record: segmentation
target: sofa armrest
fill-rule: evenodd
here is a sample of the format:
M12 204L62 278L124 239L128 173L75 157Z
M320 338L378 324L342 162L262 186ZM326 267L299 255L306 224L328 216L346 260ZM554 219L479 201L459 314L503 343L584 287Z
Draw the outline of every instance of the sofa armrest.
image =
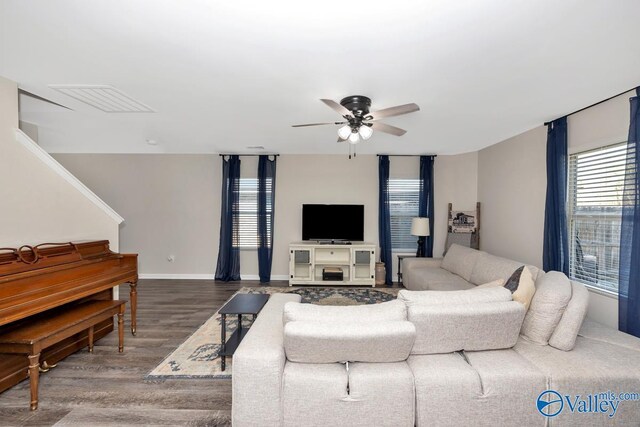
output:
M283 310L285 303L292 301L299 302L302 298L296 294L277 293L272 295L249 330L233 356L232 375L232 422L234 426L280 426L282 421L281 382L286 359L284 349L283 326Z
M442 258L429 258L426 257L422 258L406 258L402 260L402 271L404 272L414 268L420 268L429 267L436 268L441 267Z
M421 288L413 285L414 271L425 268L440 268L442 262L442 258L428 258L406 258L402 260L402 281L405 288L417 290Z

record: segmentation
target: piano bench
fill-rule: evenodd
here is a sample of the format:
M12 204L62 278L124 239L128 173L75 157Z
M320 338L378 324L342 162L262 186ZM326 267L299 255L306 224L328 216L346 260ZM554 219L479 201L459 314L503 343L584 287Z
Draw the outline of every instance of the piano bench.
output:
M18 322L5 333L0 334L0 353L6 353L26 356L28 360L28 370L30 381L31 402L30 406L31 410L36 410L38 405L38 394L39 372L45 372L50 368L45 361L41 369L40 354L46 348L83 331L88 331L88 350L93 353L93 334L94 326L116 315L118 320L119 352L123 352L124 333L123 320L126 301L118 300L100 300L98 301L89 301L76 305L68 306L61 309L46 313L46 317L39 316L22 322Z

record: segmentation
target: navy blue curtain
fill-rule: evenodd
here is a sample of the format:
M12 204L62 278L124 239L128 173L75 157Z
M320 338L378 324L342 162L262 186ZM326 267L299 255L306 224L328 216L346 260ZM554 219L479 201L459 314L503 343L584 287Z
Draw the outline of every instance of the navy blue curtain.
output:
M220 237L218 258L215 276L215 280L223 281L227 282L240 280L240 254L238 245L234 243L234 237L238 235L239 227L238 209L239 197L240 171L240 160L238 155L231 155L227 160L225 156L222 157L223 174L222 181L221 216Z
M258 258L260 282L265 283L270 282L272 265L274 226L275 204L276 172L276 161L277 157L274 156L272 161L267 155L260 155L258 165L258 213L257 217L258 223Z
M554 270L569 274L569 261L567 215L566 207L567 201L567 175L568 162L567 139L567 118L563 117L548 124L547 141L547 184L544 229L543 258L543 269L547 271Z
M393 284L392 279L392 246L391 237L390 214L389 181L389 175L390 167L389 156L379 156L379 242L381 251L380 256L380 261L384 263L386 272L385 279L386 285L390 286Z
M635 90L638 96L631 98L631 116L626 158L625 181L623 196L619 271L619 330L640 337L640 174L638 170L640 163L640 152L638 146L640 135L640 112L639 103L640 87Z
M419 217L429 218L430 235L424 239L422 251L426 257L433 257L434 215L434 169L433 171L434 156L420 156L420 168L419 209Z

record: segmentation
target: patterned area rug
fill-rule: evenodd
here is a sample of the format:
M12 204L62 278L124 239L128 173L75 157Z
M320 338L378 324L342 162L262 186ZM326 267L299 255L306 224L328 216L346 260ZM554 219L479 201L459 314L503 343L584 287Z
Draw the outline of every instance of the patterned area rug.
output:
M220 379L231 378L232 366L231 358L227 358L225 371L221 371L220 361L218 354L221 348L220 341L221 319L217 312L208 320L149 374L147 378L151 379L164 378L215 378ZM271 294L283 292L300 294L302 298L302 302L323 305L358 305L379 303L395 299L399 289L395 288L340 288L318 287L269 287L249 288L245 287L235 293L261 293ZM227 316L227 336L231 335L237 328L237 316ZM243 316L243 327L251 326L250 316Z

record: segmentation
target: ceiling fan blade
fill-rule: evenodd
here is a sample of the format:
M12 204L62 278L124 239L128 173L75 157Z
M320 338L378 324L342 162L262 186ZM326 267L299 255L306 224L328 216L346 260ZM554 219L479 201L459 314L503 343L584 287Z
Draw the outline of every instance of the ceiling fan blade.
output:
M375 130L397 136L401 136L405 134L406 130L393 126L383 123L378 122L374 122L371 127Z
M306 124L292 125L292 127L306 127L310 126L329 125L337 125L347 123L345 122L326 122L324 123L314 123Z
M372 118L367 120L378 120L383 118L401 115L411 113L420 110L420 107L414 103L409 104L401 105L380 110L368 113L367 117L371 116Z
M352 116L352 112L340 104L332 100L328 99L320 99L321 101L338 113L342 116Z

